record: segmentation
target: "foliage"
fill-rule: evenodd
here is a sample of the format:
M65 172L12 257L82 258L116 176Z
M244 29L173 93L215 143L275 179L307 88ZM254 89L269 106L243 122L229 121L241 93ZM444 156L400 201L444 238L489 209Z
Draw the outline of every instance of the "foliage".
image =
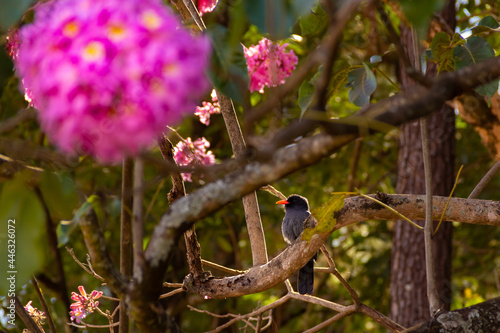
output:
M58 330L62 331L70 310L63 306L58 291L43 283L57 280L56 262L46 230L46 222L57 226L58 244L69 293L84 285L86 290L99 290L106 296L113 296L111 290L82 269L63 247L73 248L76 257L85 264L87 251L78 225L81 215L92 207L100 209L99 219L113 262L119 263L121 190L122 168L116 165L102 165L85 155L76 157L64 155L48 141L30 108L31 115L12 128L0 132L0 234L4 233L9 219L16 216L16 234L17 296L26 304L32 299L34 308L40 309L41 305L29 281L32 274L39 278L50 312ZM287 51L296 55L299 67L316 48L327 33L330 17L328 9L314 1L220 1L212 12L205 12L203 16L213 50L208 75L217 89L232 98L244 131L267 135L299 119L313 118L316 94L325 66L313 68L275 110L249 126L243 121L249 111L266 103L280 89L266 86L251 93L244 46L257 45L264 37L281 45L288 44ZM330 79L326 88L326 109L328 118L345 117L365 105L376 102L398 92L396 69L399 65L393 46L380 22L368 15L372 9L361 6L343 31L344 37L332 66ZM348 192L357 187L363 193L394 192L397 166L397 130L374 134L360 141L358 151L352 143L316 164L288 176L272 185L286 195L297 193L307 196L312 209L325 205L328 212L335 206L329 200L331 192ZM364 303L383 313L389 313L389 270L393 221L366 221L333 232L326 244L339 271L357 292ZM457 308L492 297L497 292L495 274L499 264L498 242L500 231L494 227L454 224L454 249L453 306ZM480 1L477 6L472 2L460 2L458 11L459 29L453 36L440 31L429 41L428 60L437 63L439 72L452 71L492 56L500 50L500 34L496 33L498 12L489 1ZM253 264L242 202L234 202L196 222L196 231L204 259L235 269L248 269ZM188 172L193 181L184 184L188 194L233 170L233 153L222 116L209 110L210 123L200 123L194 103L191 112L168 136L179 153L187 143L210 143L211 161L221 162L214 168ZM287 291L281 284L264 292L225 300L205 299L200 295L181 293L159 301L187 333L213 329L226 321L188 310L187 305L219 314L250 312L279 298ZM145 162L143 196L144 222L144 247L148 243L154 228L169 206L168 195L172 182L156 146L143 155ZM457 165L465 165L455 196L466 197L489 168L492 160L473 128L457 118ZM20 83L12 71L13 64L3 49L0 58L0 127L28 105L18 87ZM331 317L332 313L316 306L294 301L276 308L280 332L295 332L307 329ZM274 203L277 198L266 192L258 192L258 198L269 258L275 257L286 247L280 229L283 213ZM350 304L350 297L338 280L328 274L318 273L316 277L317 296L343 304ZM185 244L181 237L172 255L164 281L181 283L189 271L185 256ZM429 5L410 0L400 2L407 19L424 29L440 2ZM331 325L330 331L363 332L386 332L367 317L351 316ZM0 3L0 12L12 14L6 21L0 13L0 28L5 31L19 21L27 5L22 2L8 1ZM500 200L497 189L500 183L497 176L482 194L483 199ZM393 8L383 7L390 12L394 26L405 20L395 3ZM89 311L86 323L107 324L107 318ZM481 94L492 97L499 80L477 89ZM112 310L116 303L100 297L100 308ZM2 237L0 271L5 272L5 245ZM0 282L0 295L5 295L8 286L4 278ZM324 256L319 255L316 266L328 266ZM23 326L19 323L11 332L21 332ZM492 16L478 17L484 11L492 12ZM379 34L374 41L370 29ZM211 268L213 275L225 274ZM204 100L215 102L207 93ZM7 327L6 322L0 320L0 327ZM15 3L25 7L10 8ZM7 298L0 298L4 307ZM133 132L127 140L134 140Z

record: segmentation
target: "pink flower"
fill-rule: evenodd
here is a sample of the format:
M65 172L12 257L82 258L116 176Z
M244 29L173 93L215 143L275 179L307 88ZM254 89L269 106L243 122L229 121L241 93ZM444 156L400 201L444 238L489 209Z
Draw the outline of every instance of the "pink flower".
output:
M18 57L19 50L20 44L20 40L18 30L15 30L9 29L7 33L6 39L6 43L5 47L7 51L7 52L14 62L16 62Z
M31 299L26 305L24 308L26 308L25 309L39 327L42 327L44 324L43 320L46 318L44 312L41 311L31 305L32 303Z
M298 61L297 57L292 50L286 53L285 49L289 44L280 45L272 43L269 39L263 38L258 45L252 46L248 48L244 47L244 54L246 59L248 71L250 79L250 91L258 91L263 94L264 86L274 87L284 83L286 78L291 75Z
M198 0L198 10L201 16L205 13L210 12L212 12L217 4L218 0Z
M78 287L80 294L75 293L77 292L72 292L71 299L76 302L70 305L71 311L70 310L71 320L75 320L79 323L83 319L90 313L92 313L98 307L99 303L96 299L100 298L104 292L93 290L89 296L82 285Z
M203 107L197 106L196 109L195 115L199 116L200 120L200 122L208 126L210 122L210 115L213 114L218 114L222 111L220 111L220 107L215 90L212 90L211 96L212 98L212 102L214 103L206 102L202 102Z
M179 141L174 149L174 158L176 162L179 166L193 166L200 165L209 166L215 164L215 157L212 152L205 150L211 145L204 137L192 142L191 138L188 137L187 140ZM191 182L191 173L182 173L183 180Z
M23 27L19 30L21 41L17 63L18 73L31 93L39 113L39 118L42 128L59 148L68 153L89 154L104 162L119 162L125 156L133 156L154 143L167 125L174 125L186 114L195 108L197 101L206 91L209 83L203 72L207 66L210 49L209 40L205 37L194 37L182 27L177 17L166 8L160 0L65 0L44 2L37 7L34 22Z

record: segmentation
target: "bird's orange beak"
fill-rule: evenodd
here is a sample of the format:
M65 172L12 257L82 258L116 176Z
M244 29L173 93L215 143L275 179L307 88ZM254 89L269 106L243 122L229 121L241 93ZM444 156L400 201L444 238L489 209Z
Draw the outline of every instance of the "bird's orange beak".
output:
M289 202L285 200L280 200L282 201L277 201L276 204L283 204L284 205L289 204Z

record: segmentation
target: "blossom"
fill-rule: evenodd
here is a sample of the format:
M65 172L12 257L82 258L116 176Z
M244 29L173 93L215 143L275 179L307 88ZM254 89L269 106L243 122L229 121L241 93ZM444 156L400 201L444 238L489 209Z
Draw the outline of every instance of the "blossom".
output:
M212 12L217 4L218 0L198 0L198 10L201 16L205 13L210 12Z
M209 40L204 36L195 37L182 27L179 19L158 0L60 0L45 2L37 6L33 23L24 26L19 30L21 43L16 64L18 74L31 93L39 114L41 126L51 140L63 151L74 154L89 154L106 163L119 162L125 156L133 156L154 143L167 125L174 125L195 108L198 100L206 91L209 82L203 73L208 64L210 48Z
M200 120L200 122L208 126L210 122L210 115L213 114L218 114L221 112L216 93L215 89L211 92L212 102L205 102L207 101L202 102L202 106L197 106L196 109L195 115L199 116Z
M19 50L20 44L20 40L18 30L14 29L9 29L7 33L6 40L5 48L6 48L8 54L12 59L15 63L17 61Z
M178 142L174 150L174 158L176 162L179 166L193 166L200 165L209 166L215 164L215 157L212 151L206 149L210 146L210 142L203 137L196 140L197 141L192 142L191 137L186 139ZM191 182L191 173L182 173L183 180Z
M291 75L298 61L297 57L291 49L288 53L285 49L289 44L278 45L266 38L263 38L258 45L252 46L248 48L244 47L244 55L246 59L248 71L250 79L250 91L258 91L263 94L264 86L274 87L284 83L286 78Z
M96 299L100 298L104 292L100 291L93 290L90 295L87 294L83 286L79 286L78 289L80 293L72 292L71 299L76 302L70 305L71 310L70 315L71 320L75 320L79 323L83 319L90 313L92 313L98 307L99 303Z
M45 316L44 312L41 311L31 305L32 301L30 300L26 305L24 308L28 313L30 316L40 328L44 325Z

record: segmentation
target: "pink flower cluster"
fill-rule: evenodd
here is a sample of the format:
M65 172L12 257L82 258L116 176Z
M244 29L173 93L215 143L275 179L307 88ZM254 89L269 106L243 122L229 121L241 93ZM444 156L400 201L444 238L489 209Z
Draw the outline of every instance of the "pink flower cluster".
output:
M250 79L250 91L258 91L262 94L265 86L274 87L284 83L286 78L291 75L298 61L297 57L291 49L288 53L285 49L289 44L278 45L266 38L263 38L258 45L252 46L248 48L244 47L244 55L246 59L248 71Z
M71 310L70 315L71 320L76 320L79 324L88 314L92 313L97 308L100 303L96 300L102 296L103 292L99 291L93 290L90 295L87 294L83 286L79 286L78 289L80 293L72 292L71 299L76 302L70 305Z
M127 155L135 155L155 142L156 138L165 130L165 126L174 124L196 107L197 101L206 91L209 83L203 72L207 66L210 49L209 40L205 37L194 37L182 27L177 17L158 0L62 0L43 3L37 7L34 22L20 29L21 43L16 64L20 76L34 98L42 128L61 149L70 153L95 155L101 162L117 162Z
M179 166L194 166L198 165L209 166L215 164L215 157L212 151L206 149L211 145L204 137L192 142L191 137L186 139L178 142L174 150L174 158L176 162ZM191 182L191 173L182 173L183 180Z
M32 301L30 300L26 305L24 308L35 322L40 329L43 326L45 318L45 313L32 306Z
M210 122L210 115L213 114L220 114L221 110L220 111L220 106L218 102L217 95L215 89L213 89L211 94L212 102L205 102L207 101L202 102L202 106L197 106L196 109L195 115L199 116L200 120L200 122L208 126Z
M201 16L205 13L210 12L212 12L217 4L218 0L198 0L198 10Z

